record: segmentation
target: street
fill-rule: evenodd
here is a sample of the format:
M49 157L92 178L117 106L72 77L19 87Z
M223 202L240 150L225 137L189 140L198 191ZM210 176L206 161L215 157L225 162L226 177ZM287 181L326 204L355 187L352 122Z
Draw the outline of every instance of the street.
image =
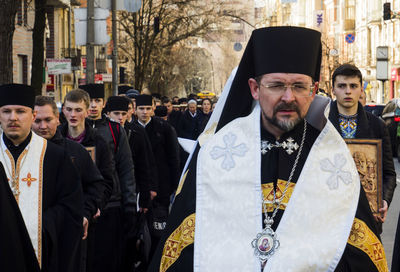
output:
M393 199L388 212L387 219L383 226L383 233L381 237L384 246L389 268L390 270L391 265L393 249L394 242L397 223L398 218L400 210L400 165L396 157L394 161L397 177L397 187L394 194Z

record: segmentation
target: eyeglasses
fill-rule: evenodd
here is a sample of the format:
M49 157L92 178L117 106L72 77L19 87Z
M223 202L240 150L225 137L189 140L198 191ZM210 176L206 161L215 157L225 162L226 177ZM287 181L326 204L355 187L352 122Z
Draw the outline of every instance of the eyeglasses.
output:
M260 84L260 86L262 86L266 88L270 93L278 95L283 95L287 89L288 87L292 90L294 96L300 97L303 96L309 96L313 93L314 85L304 84L306 83L301 83L285 84L281 82L276 82L274 83Z

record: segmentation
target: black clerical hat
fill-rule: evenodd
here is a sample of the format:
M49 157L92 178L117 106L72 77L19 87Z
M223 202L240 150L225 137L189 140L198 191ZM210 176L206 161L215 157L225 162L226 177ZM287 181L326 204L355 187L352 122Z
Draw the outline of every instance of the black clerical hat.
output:
M321 54L322 50L321 43L321 33L317 31L310 29L298 27L268 27L254 30L249 43L251 43L254 65L254 76L258 76L269 73L296 73L308 75L316 81L319 81L321 61Z
M32 108L34 108L35 98L35 91L33 87L27 85L21 84L6 84L0 86L0 107L7 105L20 105Z
M131 89L132 89L132 87L127 85L122 85L118 86L118 95L122 94L126 94L127 91Z
M248 83L249 78L254 78L269 73L296 73L308 75L315 81L319 81L322 52L321 40L321 33L315 30L299 27L283 26L281 27L270 27L257 29L253 31L242 57L233 80L231 86L218 122L217 131L231 121L239 117L247 116L252 111L253 98Z
M139 91L134 89L131 89L127 91L125 95L128 97L132 99L132 98L136 98L139 94L140 96L140 92Z
M143 94L141 95L136 96L136 106L152 106L152 96L150 95Z
M168 116L167 115L167 107L165 106L157 106L154 112L155 116L162 117Z
M129 102L128 98L121 96L112 96L108 98L106 105L106 110L107 112L116 111L128 111L128 108Z
M103 100L105 95L104 88L104 84L88 84L84 85L79 85L79 88L86 91L89 95L91 99L98 98L103 98Z

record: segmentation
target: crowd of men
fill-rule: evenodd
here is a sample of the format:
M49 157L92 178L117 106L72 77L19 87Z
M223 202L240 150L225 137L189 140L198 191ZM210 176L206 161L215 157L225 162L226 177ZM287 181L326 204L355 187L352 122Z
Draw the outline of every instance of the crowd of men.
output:
M316 95L320 75L321 53L320 33L310 29L294 27L273 27L254 30L239 66L230 77L216 109L211 98L198 100L194 95L184 99L153 96L128 88L121 88L119 96L105 97L104 84L83 85L66 93L60 113L52 97L34 96L34 88L20 84L0 85L0 121L3 132L0 141L0 217L0 266L3 271L64 271L68 272L115 271L291 271L389 271L380 236L396 185L396 179L389 135L383 121L365 111L359 101L362 97L362 74L355 65L345 64L337 68L331 77L335 101ZM373 212L366 194L361 171L343 139L379 139L382 147L382 206ZM178 138L197 140L189 155L180 146ZM300 50L290 50L295 42ZM394 265L398 263L398 256L394 256Z
M34 89L29 86L20 84L8 84L0 87L2 106L3 144L1 161L5 169L5 180L12 180L10 186L21 211L36 257L28 256L26 261L19 263L29 271L38 265L44 271L145 271L165 227L173 194L177 187L181 171L181 156L186 156L178 143L178 136L191 135L190 139L196 139L211 113L211 99L202 100L204 107L198 108L196 99L191 96L187 104L183 98L179 102L188 108L172 107L172 101L167 97L162 97L162 106L160 100L150 95L141 94L133 89L105 99L104 84L83 85L66 93L61 112L52 98L44 96L34 97ZM32 204L23 191L26 182L28 190L38 184L33 193L37 195ZM28 216L31 205L39 211ZM191 119L184 119L188 112ZM35 155L29 156L35 149Z

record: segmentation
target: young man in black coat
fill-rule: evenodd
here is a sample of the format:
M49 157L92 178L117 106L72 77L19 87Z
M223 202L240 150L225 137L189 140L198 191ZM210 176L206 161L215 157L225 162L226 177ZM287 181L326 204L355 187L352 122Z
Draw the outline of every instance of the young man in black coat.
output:
M67 124L60 127L59 129L62 135L68 139L82 144L86 149L91 150L91 154L95 157L96 164L102 174L113 181L113 187L115 186L113 178L115 171L114 161L112 159L112 152L109 148L108 145L101 135L86 122L87 112L89 101L89 96L84 90L73 90L66 95L64 103L64 113L67 120ZM121 250L122 236L121 238L122 226L121 220L122 214L119 206L114 206L110 205L112 191L110 190L105 198L99 200L100 211L96 216L96 224L91 224L96 227L90 231L88 245L88 260L87 269L90 271L101 271L97 269L100 266L109 271L114 271L115 267L119 267Z
M150 142L144 128L138 124L134 122L131 123L127 122L129 104L133 107L133 103L129 98L120 96L112 96L108 98L105 109L108 118L113 121L117 122L125 129L131 150L135 169L135 178L137 185L136 191L139 193L139 210L141 214L141 217L146 215L150 205L150 188L154 182L152 176L152 169L151 165L154 160ZM135 250L137 242L137 238L135 232L126 234L124 255L123 262L123 271L133 271L134 263Z
M116 271L120 272L121 260L121 250L123 234L134 230L136 219L136 187L132 157L126 134L119 123L111 121L101 114L105 104L104 97L104 84L90 84L78 86L88 93L90 98L89 103L87 123L91 127L96 129L96 132L104 138L109 148L110 148L115 169L113 176L114 185L112 194L106 208L108 211L109 220L103 217L104 224L100 224L105 228L97 228L98 232L104 235L95 235L103 240L102 244L107 244L120 243L113 247L105 248L96 247L96 271L105 271L109 272ZM119 237L112 238L106 235L109 229L118 230ZM114 254L115 258L108 258L106 257Z
M152 97L149 95L141 95L136 97L136 111L138 119L136 123L145 128L147 134L150 140L151 145L157 168L153 170L156 182L156 187L150 189L153 200L151 213L150 215L152 224L150 228L152 233L152 252L154 252L160 237L160 233L164 230L169 211L170 200L171 196L176 189L178 184L180 172L179 167L179 147L176 133L173 127L165 121L156 117L151 117L153 113L152 102Z
M396 173L394 167L391 149L391 145L388 131L383 121L363 109L362 105L359 102L359 98L362 92L362 75L359 69L353 65L345 64L337 68L334 72L332 76L333 93L336 97L336 101L332 102L329 117L329 119L344 139L345 138L368 139L382 139L382 158L383 174L382 178L383 184L383 207L379 209L380 216L375 216L381 233L381 224L385 222L387 211L393 196L394 190L396 186Z
M0 86L0 118L3 131L1 138L0 160L4 167L10 186L20 209L42 271L64 271L75 272L80 255L79 246L82 234L83 201L81 184L79 176L68 154L60 147L35 134L31 130L31 126L35 118L36 113L34 109L35 92L32 87L20 84L9 84ZM18 259L9 261L18 262Z
M95 223L96 219L107 202L112 192L112 164L110 152L106 147L105 141L99 136L96 137L95 133L86 133L85 138L80 144L64 137L60 131L61 129L66 136L68 125L63 124L57 131L59 113L55 103L50 97L42 96L37 96L35 102L35 109L37 113L35 121L32 126L33 131L44 138L62 147L67 151L71 158L80 175L84 197L83 235L82 240L86 240L88 236L88 232L90 232L90 236L94 236ZM83 241L82 246L82 266L85 268L92 259L90 255L94 249L94 237L90 237L87 241ZM90 147L96 150L95 154L96 158L92 158L84 146ZM95 162L99 165L101 172L98 169Z

